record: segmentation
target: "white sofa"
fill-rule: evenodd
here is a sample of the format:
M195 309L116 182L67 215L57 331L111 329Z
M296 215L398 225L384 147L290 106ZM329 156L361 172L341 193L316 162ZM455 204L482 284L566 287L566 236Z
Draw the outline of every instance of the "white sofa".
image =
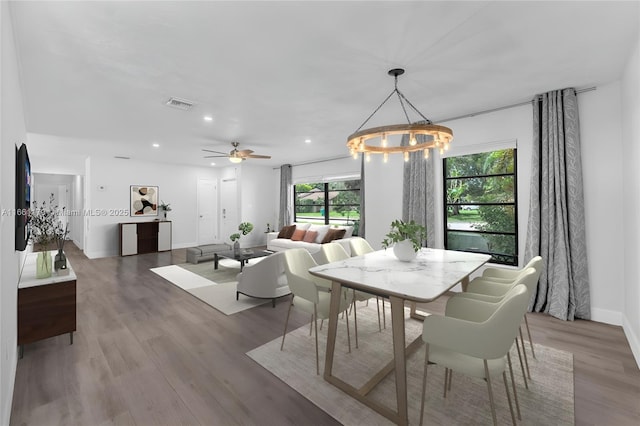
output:
M267 234L267 250L278 252L293 248L304 248L317 260L317 255L319 255L322 245L320 242L326 233L317 235L319 236L314 242L296 241L289 239L281 238L277 238L279 232L272 232ZM345 234L342 239L334 240L333 241L341 244L350 255L350 246L349 242L352 237L353 226L339 226L337 227L330 227L334 229L345 229ZM307 224L296 224L296 229L303 229L306 231L322 228L323 231L330 226L326 225L322 226Z
M275 253L266 257L255 263L245 265L241 273L237 275L238 284L237 282L236 300L238 300L240 294L256 298L268 299L272 299L272 306L275 307L275 302L277 298L284 297L291 293L289 289L285 273L284 260L284 253Z

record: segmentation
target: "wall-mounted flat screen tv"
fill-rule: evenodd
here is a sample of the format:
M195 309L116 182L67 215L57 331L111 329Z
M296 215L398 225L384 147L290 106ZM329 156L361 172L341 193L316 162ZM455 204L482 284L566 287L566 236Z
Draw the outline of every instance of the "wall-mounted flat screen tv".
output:
M29 239L29 213L31 205L31 166L26 145L22 144L19 149L16 146L16 165L15 212L15 250L20 251L25 250Z

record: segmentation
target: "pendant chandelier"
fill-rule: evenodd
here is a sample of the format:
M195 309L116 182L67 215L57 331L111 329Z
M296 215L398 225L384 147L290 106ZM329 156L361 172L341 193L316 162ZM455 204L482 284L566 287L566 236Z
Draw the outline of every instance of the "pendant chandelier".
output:
M388 153L403 153L405 162L409 160L409 153L422 151L425 159L429 157L429 149L439 149L441 155L448 148L453 136L452 130L444 126L435 125L420 112L399 90L397 86L398 76L404 74L404 69L397 68L387 71L389 75L394 77L395 83L394 89L355 132L348 137L347 146L355 160L361 152L369 162L372 154L383 154L383 162L388 162ZM367 123L394 94L397 94L401 106L408 124L396 124L370 128L361 130ZM388 145L389 136L408 135L408 145ZM419 122L411 123L407 111L407 105L423 119Z

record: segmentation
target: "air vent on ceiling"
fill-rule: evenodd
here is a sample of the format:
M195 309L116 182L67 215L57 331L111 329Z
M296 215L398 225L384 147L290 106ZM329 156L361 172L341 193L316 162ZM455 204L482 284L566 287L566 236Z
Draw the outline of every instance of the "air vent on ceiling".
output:
M193 107L194 103L190 101L173 97L171 97L166 103L166 105L175 108L183 110L189 110Z
M121 156L114 156L114 158L119 159L129 160L130 158L131 157Z

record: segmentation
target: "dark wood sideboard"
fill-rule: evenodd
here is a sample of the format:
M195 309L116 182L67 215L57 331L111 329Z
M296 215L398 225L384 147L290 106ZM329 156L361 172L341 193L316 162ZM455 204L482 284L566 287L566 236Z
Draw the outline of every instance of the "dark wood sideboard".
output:
M62 273L53 272L52 277L40 279L36 278L35 266L37 253L32 253L27 256L18 286L18 315L17 322L18 334L17 338L21 357L24 351L24 345L51 337L69 333L71 345L73 342L73 334L76 330L76 276L68 260L66 272ZM51 256L55 256L55 250Z
M119 244L120 256L125 256L171 250L172 232L172 221L150 221L148 222L141 222L119 223Z

